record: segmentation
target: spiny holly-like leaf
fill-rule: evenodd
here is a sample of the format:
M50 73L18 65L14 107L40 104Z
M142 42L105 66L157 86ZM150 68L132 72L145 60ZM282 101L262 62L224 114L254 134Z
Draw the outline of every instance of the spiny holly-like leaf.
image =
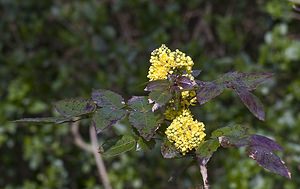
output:
M74 117L84 115L92 112L95 110L96 106L90 99L80 98L74 98L70 99L67 99L59 101L54 104L55 109L63 116L66 117Z
M133 136L129 135L125 135L120 139L111 147L106 151L102 154L106 157L111 157L116 156L122 153L129 151L133 149L135 149L136 143L135 138Z
M200 88L197 92L197 100L199 103L201 105L216 97L221 94L224 90L224 86L215 82L198 82L199 88Z
M163 157L168 159L177 157L181 157L179 150L178 152L177 150L173 144L167 140L163 140L165 141L161 144L161 153Z
M144 112L132 111L129 115L129 121L133 127L135 127L139 133L145 140L150 141L151 139L155 134L155 132L159 127L162 121L161 116L154 113L152 111L148 112Z
M171 98L172 98L172 94L171 94L170 90L165 90L161 91L158 90L150 92L149 97L150 100L155 102L156 106L159 107L163 106L167 103L168 103Z
M166 80L154 80L156 81L151 81L149 82L144 90L147 91L154 91L159 90L157 91L165 90L169 89L171 84L170 81Z
M97 89L99 90L93 90L92 95L92 100L100 107L107 107L115 109L120 109L124 107L125 107L125 103L123 97L120 95L114 92L107 90L101 89Z
M220 145L217 139L211 139L204 141L196 150L196 155L204 161L201 162L204 162L204 165L207 164L207 163L212 156L215 151L217 150Z
M144 96L133 96L128 102L128 104L133 111L143 112L147 112L151 111L152 106L150 105L152 104L149 104L148 98Z
M71 118L61 117L44 117L42 118L25 118L13 121L15 122L26 123L53 123L60 124L66 122L71 122L72 120Z
M179 76L176 80L176 84L182 88L183 89L189 90L192 89L197 85L196 82L185 76Z
M265 114L263 105L257 97L250 92L245 88L240 87L235 89L236 92L242 101L245 105L255 117L259 118L258 119L263 121L265 118Z
M94 114L92 120L94 124L98 130L98 132L100 132L106 128L111 126L115 124L117 122L124 118L127 112L123 109L114 109L106 107L105 107L97 110Z
M249 157L255 160L259 165L268 170L272 172L280 175L290 179L291 177L291 175L289 171L282 160L276 155L271 151L263 146L259 145L255 146L250 146L248 149L248 153Z

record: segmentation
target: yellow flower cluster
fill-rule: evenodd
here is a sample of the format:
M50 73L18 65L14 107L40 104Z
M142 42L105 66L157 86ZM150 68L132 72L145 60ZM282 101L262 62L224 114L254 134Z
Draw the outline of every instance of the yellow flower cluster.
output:
M179 106L178 108L174 108L177 106L172 98L167 105L164 114L166 119L172 121L170 125L165 132L169 141L171 141L180 152L184 155L191 150L197 147L203 142L206 135L204 132L205 128L203 123L193 119L193 117L188 107L196 103L196 91L182 91ZM150 69L149 67L148 77L150 81L168 79L168 75L174 74L184 76L189 78L194 82L194 78L191 74L194 63L190 57L186 55L182 52L178 50L172 51L163 44L160 48L154 50L151 54L150 62L151 64Z
M185 55L186 54L178 50L172 51L167 47L163 44L160 48L154 50L151 54L150 62L151 64L150 69L149 67L148 77L150 81L157 80L167 79L168 75L173 73L176 70L180 70L185 71L189 76L191 72L194 64L194 63L190 57Z
M184 155L189 151L197 147L203 142L206 135L204 132L205 128L203 123L193 119L193 117L189 109L184 109L180 115L175 118L165 132L169 141L173 142L176 148Z

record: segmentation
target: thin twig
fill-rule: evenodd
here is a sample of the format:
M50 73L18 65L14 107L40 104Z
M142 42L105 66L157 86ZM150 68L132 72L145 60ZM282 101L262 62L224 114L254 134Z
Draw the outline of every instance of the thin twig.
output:
M80 148L88 152L93 153L92 145L89 144L84 141L81 136L79 132L79 121L76 121L71 123L71 131L73 135L74 139L74 143Z
M85 142L81 136L79 130L79 121L75 121L71 123L71 131L74 138L74 142L77 146L85 151L86 151L93 154L95 159L96 165L98 169L99 177L100 181L103 183L104 187L104 189L112 189L111 185L110 184L105 166L105 165L101 156L99 152L98 151L98 144L96 131L94 127L92 126L90 126L90 132L91 144Z
M200 170L200 172L202 176L203 181L204 189L209 189L210 187L208 183L208 177L206 165L204 164L201 158L197 158Z
M106 169L102 158L99 152L98 151L98 145L97 134L95 128L92 126L90 126L90 135L94 157L96 161L96 163L100 177L100 179L101 179L105 189L112 189L112 188L109 181Z

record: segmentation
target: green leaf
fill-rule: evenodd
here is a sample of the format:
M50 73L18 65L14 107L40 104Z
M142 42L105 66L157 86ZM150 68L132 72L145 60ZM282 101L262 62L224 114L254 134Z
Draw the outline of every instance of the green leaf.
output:
M116 156L122 153L129 151L133 149L135 149L136 143L136 141L134 137L130 135L125 135L120 139L111 147L106 151L102 154L106 157L111 157Z
M120 95L114 92L107 90L101 89L97 89L99 90L94 90L92 93L92 100L100 107L107 107L115 109L120 109L124 107L125 107L125 103L123 97Z
M135 127L139 133L145 140L150 141L151 139L155 134L155 132L159 127L162 121L161 116L154 113L150 111L151 112L140 112L134 111L129 113L129 121L133 127Z
M150 99L155 102L158 106L159 107L163 106L164 105L169 102L169 101L172 97L173 96L170 91L171 90L165 90L161 91L157 90L156 91L152 91L149 95L149 99Z
M95 110L96 106L90 99L82 98L78 97L80 98L75 98L62 100L55 103L54 106L58 113L59 112L62 116L67 117L75 117L87 114L92 112Z
M127 112L123 109L113 109L106 107L105 107L97 110L94 114L92 118L93 122L98 130L99 131L101 132L102 131L106 128L111 126L125 117Z
M148 101L147 97L143 96L133 96L128 102L128 104L132 110L129 115L129 121L134 128L136 128L139 133L145 140L149 141L155 135L155 131L159 128L160 124L163 120L160 115L156 114L155 113L151 111L151 106Z
M161 145L161 153L164 158L168 159L177 157L181 157L181 154L180 153L170 141L166 139Z
M152 106L151 105L150 103L149 105L148 98L144 96L133 96L128 102L128 104L133 111L146 112L151 111Z
M42 118L25 118L13 121L15 122L24 123L53 123L60 124L66 122L71 122L72 120L73 119L62 117L44 117Z
M243 136L248 135L248 129L247 127L243 127L240 125L231 125L229 126L223 127L212 132L212 138L215 138L223 136Z
M205 141L196 149L196 153L197 157L201 158L203 162L203 159L206 165L207 163L212 156L215 151L217 150L220 145L219 141L216 139L210 139Z
M224 127L216 130L212 132L212 138L218 138L219 142L221 145L221 146L226 148L229 147L239 147L246 146L249 144L249 140L250 134L247 127L243 127L239 125L232 125L230 126Z
M146 141L146 140L141 137L138 137L137 144L138 142L138 147L136 148L139 148L145 151L148 150L149 150L153 149L156 143L155 140Z

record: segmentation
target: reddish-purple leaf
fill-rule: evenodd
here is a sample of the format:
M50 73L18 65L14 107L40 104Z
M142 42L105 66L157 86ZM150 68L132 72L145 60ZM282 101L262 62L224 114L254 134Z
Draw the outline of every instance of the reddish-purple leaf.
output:
M259 146L269 149L270 151L274 151L276 150L281 151L283 150L281 146L274 141L264 136L260 135L251 135L250 140L250 145L253 146Z
M271 77L274 74L265 72L261 73L253 73L233 72L229 72L225 74L219 79L217 81L224 84L227 88L233 88L241 87L245 88L249 91L255 90L257 86Z
M171 83L169 82L171 81L165 80L153 80L155 81L151 81L149 82L144 90L147 91L165 90L169 88L170 88Z
M257 97L251 93L245 88L239 87L240 88L235 88L235 90L238 95L247 108L249 109L252 114L258 118L258 119L263 121L265 118L265 114L263 105Z
M200 88L197 92L197 99L200 105L201 105L216 97L222 93L224 89L224 86L216 83L214 82L198 82Z
M291 177L291 175L284 162L276 155L271 151L263 146L259 145L257 146L250 146L248 149L248 153L249 157L255 160L259 165L268 170L272 172L280 175L290 179Z
M251 91L256 89L256 87L265 81L273 76L273 74L272 73L264 72L262 73L238 73L238 79L241 80L246 88Z
M187 77L183 76L181 76L176 79L176 84L184 89L192 89L197 85L196 82Z

